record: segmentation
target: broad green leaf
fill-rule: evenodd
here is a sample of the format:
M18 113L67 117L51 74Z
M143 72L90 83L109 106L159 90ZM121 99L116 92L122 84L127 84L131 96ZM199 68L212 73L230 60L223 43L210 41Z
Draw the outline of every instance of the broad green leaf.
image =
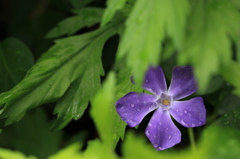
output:
M104 74L103 73L102 67L100 62L101 52L103 46L106 40L117 32L118 28L122 27L121 22L117 21L97 30L86 34L71 37L59 40L56 41L56 45L49 49L37 62L29 72L25 79L12 89L10 91L0 94L0 105L5 104L3 112L0 116L2 118L7 118L6 125L10 124L21 119L27 110L49 102L53 102L62 97L60 102L59 100L55 113L59 113L58 118L66 125L70 118L78 119L85 108L86 100L90 100L93 92L99 88L90 89L101 84L97 83L93 86L85 86L83 82L79 87L76 83L78 81L87 80L91 77L96 78L94 77L101 78L91 73L96 73L94 69L98 67L98 75ZM83 96L77 97L75 93L79 93ZM67 96L63 94L69 94L69 91L74 93ZM95 82L101 80L95 79L90 80ZM77 87L82 90L74 89L73 91L73 87ZM74 103L81 103L78 105ZM80 102L84 99L83 103ZM61 127L64 125L58 125Z
M101 27L102 26L109 22L113 17L116 11L120 10L121 9L122 9L126 2L126 0L107 0L107 7L104 12L101 23Z
M9 38L0 43L0 76L1 74L0 83L0 92L8 91L10 89L21 81L27 73L27 72L34 64L34 62L33 57L29 48L21 41L17 39L13 38Z
M232 128L227 128L215 126L211 126L205 129L199 145L197 149L197 151L203 151L203 154L198 156L200 158L199 159L203 158L210 159L236 159L240 154L239 148L240 146L240 142L239 138L240 134L240 131Z
M222 116L217 120L212 124L214 125L219 125L224 127L225 128L234 128L240 130L240 104L234 103L239 106L233 110L230 109L229 112L228 112ZM226 107L228 106L227 104Z
M37 158L33 156L28 156L30 157L25 156L23 153L16 151L14 151L6 149L0 148L0 158L3 159L37 159Z
M47 33L46 38L56 38L65 35L72 35L82 28L87 26L88 27L89 27L99 22L100 22L103 13L103 9L90 7L86 7L86 8L75 10L74 11L77 15L70 17L58 23L57 27L54 28Z
M236 34L239 27L240 15L238 9L228 0L200 0L194 2L190 19L189 29L187 35L186 45L182 51L179 55L179 64L192 64L195 68L195 74L197 78L199 83L199 87L200 91L204 91L212 75L219 73L222 65L226 66L230 63L231 57L231 42L229 36Z
M114 148L117 142L121 136L120 131L121 133L121 127L125 128L124 122L121 120L117 113L115 109L114 103L114 97L115 91L114 89L116 81L115 79L115 75L112 71L108 76L106 81L103 86L103 88L97 93L92 102L91 115L97 128L101 138L103 142L111 148ZM101 113L101 115L98 114Z
M19 151L23 152L28 155L32 155L36 156L40 159L46 159L46 157L57 151L60 144L61 138L61 131L49 133L51 126L52 122L49 122L45 113L41 109L37 109L35 112L29 113L19 122L7 127L3 129L3 131L0 135L0 144L3 146L8 147L19 150Z
M70 2L74 8L81 8L88 4L89 3L93 1L94 0L70 0Z
M123 58L126 54L127 58L127 63L129 67L133 69L133 73L137 84L141 83L145 72L150 65L155 65L159 62L160 58L161 46L161 42L164 40L165 32L172 38L175 45L177 49L181 49L183 44L185 24L186 18L188 11L188 1L186 0L181 1L175 0L138 0L135 4L129 17L126 22L126 29L120 44L118 55L118 58Z
M68 147L61 150L55 154L50 156L50 157L47 158L49 159L83 159L83 157L82 153L79 152L79 151L81 147L79 143L74 143L76 144L73 144L69 146Z
M108 147L109 146L103 143L98 140L94 140L89 142L88 141L88 146L86 150L85 152L84 150L84 159L115 159L119 158L117 156L112 149Z
M173 148L166 150L160 152L156 151L152 144L149 143L151 142L146 142L146 137L142 136L129 132L126 136L126 138L123 143L123 159L148 159L152 159L161 158L166 159L164 158L171 159L199 159L203 158L202 153L203 152L199 151L195 154L188 149L185 149L185 151L176 151L172 150Z
M132 72L133 71L126 66L126 62L125 60L121 60L117 62L115 68L117 73L116 78L117 76L116 86L115 91L116 89L116 97L115 101L127 94L127 93L132 92L143 92L143 89L139 87L131 82Z
M217 109L217 113L218 115L222 115L231 111L236 108L240 106L240 97L232 94L228 92L229 93L225 96L224 96L222 100L219 99L219 103L216 105Z
M232 92L240 96L240 83L238 79L240 79L240 63L238 63L234 61L229 61L227 64L223 65L221 65L220 70L221 75L225 78L224 79L231 83L234 87L235 85L235 90Z

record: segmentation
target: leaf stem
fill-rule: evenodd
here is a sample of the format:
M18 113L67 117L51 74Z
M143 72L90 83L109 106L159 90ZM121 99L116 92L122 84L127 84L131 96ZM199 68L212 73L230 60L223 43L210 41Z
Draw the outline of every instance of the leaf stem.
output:
M195 153L196 151L196 146L194 136L193 128L188 128L188 133L191 146L192 152Z

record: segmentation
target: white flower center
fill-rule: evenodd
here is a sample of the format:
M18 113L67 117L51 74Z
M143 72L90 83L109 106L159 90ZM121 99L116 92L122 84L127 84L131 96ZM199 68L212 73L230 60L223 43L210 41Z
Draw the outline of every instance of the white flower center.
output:
M157 101L158 107L162 108L164 110L169 110L171 107L172 97L164 93L162 93L158 99Z

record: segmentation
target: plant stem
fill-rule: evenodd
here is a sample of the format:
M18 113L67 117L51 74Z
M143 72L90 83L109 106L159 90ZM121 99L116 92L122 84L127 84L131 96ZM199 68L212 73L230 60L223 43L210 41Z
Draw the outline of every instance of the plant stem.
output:
M190 140L191 148L194 153L196 152L196 146L194 137L193 128L188 128L189 140Z

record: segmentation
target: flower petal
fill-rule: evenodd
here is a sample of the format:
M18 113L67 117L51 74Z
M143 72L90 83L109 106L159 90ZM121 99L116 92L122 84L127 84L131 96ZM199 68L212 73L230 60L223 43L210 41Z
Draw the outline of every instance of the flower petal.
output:
M168 94L172 96L173 98L173 100L178 100L188 96L194 93L197 89L197 84L193 74L193 70L191 66L180 66L174 68L172 74L172 78L170 86L168 92Z
M147 70L143 84L143 88L147 90L155 95L161 95L162 92L166 92L167 91L167 87L164 74L162 68L158 66L159 67L151 67Z
M186 101L174 101L170 110L170 113L176 121L177 121L182 125L186 127L195 127L200 126L205 124L206 120L206 110L203 101L202 97L197 97Z
M146 129L145 133L153 145L157 150L163 150L172 147L177 144L181 141L181 134L179 130L174 124L172 120L168 111L164 111L161 109L157 109L153 115Z
M155 103L156 97L150 94L140 93L131 92L126 95L118 100L115 105L116 105L116 109L121 118L131 127L134 127L139 124L146 115L150 112L157 108L157 106L156 101Z

